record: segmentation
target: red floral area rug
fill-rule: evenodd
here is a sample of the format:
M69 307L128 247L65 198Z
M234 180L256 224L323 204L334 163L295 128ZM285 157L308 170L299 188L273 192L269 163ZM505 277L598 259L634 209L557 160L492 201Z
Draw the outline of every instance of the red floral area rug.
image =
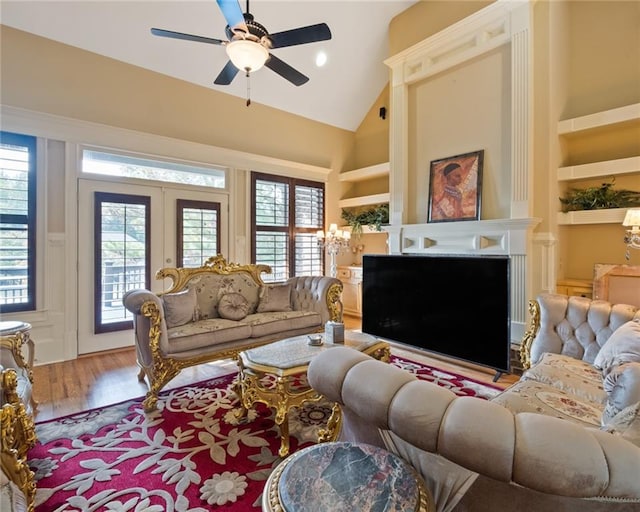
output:
M37 476L36 512L81 511L156 512L260 511L261 497L266 479L279 462L280 434L270 409L260 404L239 422L234 413L238 407L238 400L232 389L235 373L196 384L162 392L158 404L158 410L148 414L143 413L141 398L37 424L38 443L29 453L29 464ZM432 381L461 395L489 398L498 394L500 390L461 376L392 355L392 364L414 373L421 379ZM294 409L289 414L291 453L316 441L318 429L324 426L331 413L331 404L319 402Z

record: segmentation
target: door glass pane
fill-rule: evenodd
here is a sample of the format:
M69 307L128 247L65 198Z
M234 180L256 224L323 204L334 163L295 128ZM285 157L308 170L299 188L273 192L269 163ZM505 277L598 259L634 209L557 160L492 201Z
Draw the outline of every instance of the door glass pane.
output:
M288 257L288 233L284 232L256 231L256 263L269 265L272 269L272 274L262 274L262 277L265 282L283 281L289 278Z
M138 288L148 288L149 262L147 233L149 224L149 214L150 206L148 197L102 193L96 193L96 252L95 256L96 266L96 288L95 333L131 328L131 314L122 305L122 297L126 291Z
M178 218L178 234L177 238L178 244L177 250L179 267L199 267L209 258L218 254L219 250L220 216L220 204L185 200L177 200Z

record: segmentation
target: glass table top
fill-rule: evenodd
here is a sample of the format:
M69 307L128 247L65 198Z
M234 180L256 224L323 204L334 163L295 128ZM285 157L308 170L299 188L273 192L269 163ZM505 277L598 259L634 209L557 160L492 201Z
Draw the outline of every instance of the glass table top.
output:
M337 346L345 346L360 351L364 351L378 344L385 343L373 336L355 331L345 331L345 343L327 343L323 341L322 345L315 346L309 344L309 335L302 335L289 338L245 351L240 355L245 363L272 367L284 370L308 365L315 355Z

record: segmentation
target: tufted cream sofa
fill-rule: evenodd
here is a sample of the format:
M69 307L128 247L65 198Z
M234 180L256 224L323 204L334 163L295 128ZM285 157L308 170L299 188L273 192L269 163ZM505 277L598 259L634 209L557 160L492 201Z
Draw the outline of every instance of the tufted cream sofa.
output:
M640 403L640 351L635 356L628 343L615 357L608 357L609 369L607 373L593 365L620 340L624 330L640 327L640 311L635 307L545 293L530 303L531 324L524 341L525 363L530 367L519 381L490 401L458 396L448 390L415 378L409 373L341 347L319 355L309 364L308 379L312 387L340 405L342 412L340 440L367 442L384 447L408 460L421 474L434 496L438 512L638 512L640 508ZM605 391L603 384L608 377L609 381Z
M164 268L157 272L156 279L170 278L172 285L162 295L141 289L128 291L123 298L124 305L133 315L138 364L141 368L139 379L147 377L150 387L144 402L145 410L152 410L156 407L158 392L184 368L206 362L235 356L243 350L293 336L322 330L327 320L340 321L342 317L341 283L338 279L325 276L302 276L290 278L284 283L268 285L262 281L261 274L272 270L266 265L241 265L227 262L221 255L209 259L201 268Z

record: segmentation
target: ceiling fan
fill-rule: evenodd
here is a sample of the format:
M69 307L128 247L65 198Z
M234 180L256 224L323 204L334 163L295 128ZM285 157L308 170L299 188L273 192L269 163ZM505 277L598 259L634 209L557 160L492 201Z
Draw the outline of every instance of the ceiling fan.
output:
M229 85L240 70L245 71L247 78L253 72L265 66L297 86L303 85L310 79L271 53L269 50L331 39L331 32L326 22L270 34L264 26L254 20L253 15L249 13L249 0L245 3L247 12L242 13L238 0L216 0L227 22L225 30L228 41L156 28L151 29L152 35L225 46L229 60L213 83L219 85Z

